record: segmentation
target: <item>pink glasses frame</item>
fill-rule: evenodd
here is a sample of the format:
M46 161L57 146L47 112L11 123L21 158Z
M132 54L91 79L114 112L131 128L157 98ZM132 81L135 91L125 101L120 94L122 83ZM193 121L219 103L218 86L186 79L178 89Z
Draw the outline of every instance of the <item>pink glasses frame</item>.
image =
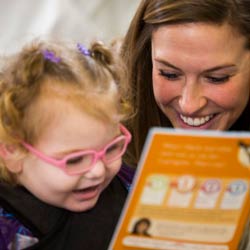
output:
M45 162L57 167L61 169L65 172L70 175L74 175L82 173L87 172L93 167L96 162L100 159L106 163L110 163L110 162L114 161L120 157L125 153L127 146L130 142L131 140L131 136L130 132L126 129L126 127L121 124L120 125L120 130L123 134L119 136L114 139L109 143L101 150L100 151L90 150L84 150L73 153L67 155L61 159L56 159L47 155L46 155L42 152L36 149L31 145L23 141L21 143L27 150ZM67 170L67 161L70 159L85 155L87 154L93 154L94 156L93 160L89 166L88 168L84 169L81 171L74 172L73 174L69 174ZM111 145L121 140L121 139L125 139L125 142L123 150L115 157L111 160L106 162L103 156L105 156L106 149Z

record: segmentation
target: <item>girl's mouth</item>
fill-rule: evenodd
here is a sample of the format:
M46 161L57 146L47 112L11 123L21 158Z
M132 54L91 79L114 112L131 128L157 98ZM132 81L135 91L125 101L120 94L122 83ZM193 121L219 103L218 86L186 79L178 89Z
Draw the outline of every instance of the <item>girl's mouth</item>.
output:
M82 189L74 190L73 193L74 197L78 200L80 201L92 199L96 197L99 193L100 185L96 185L98 186L94 186Z

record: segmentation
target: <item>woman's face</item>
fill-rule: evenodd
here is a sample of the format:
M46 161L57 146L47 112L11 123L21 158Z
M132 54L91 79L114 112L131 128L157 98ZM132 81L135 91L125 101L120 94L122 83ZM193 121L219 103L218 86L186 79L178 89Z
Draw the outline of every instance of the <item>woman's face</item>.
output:
M152 35L153 90L157 104L170 121L175 128L207 129L224 130L228 130L235 122L239 117L248 103L250 94L250 51L245 48L246 41L243 36L233 33L231 27L227 25L218 26L200 23L184 24L163 26L154 31Z
M137 232L142 234L146 232L149 227L149 224L146 222L142 221L138 226L137 228Z

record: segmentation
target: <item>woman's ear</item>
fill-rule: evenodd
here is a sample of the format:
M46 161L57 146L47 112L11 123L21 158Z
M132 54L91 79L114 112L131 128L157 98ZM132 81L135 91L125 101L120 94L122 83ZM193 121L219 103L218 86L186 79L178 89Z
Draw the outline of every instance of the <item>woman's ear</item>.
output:
M19 150L13 145L8 145L0 143L0 156L2 159L7 169L11 172L16 174L22 171L22 161L21 159Z

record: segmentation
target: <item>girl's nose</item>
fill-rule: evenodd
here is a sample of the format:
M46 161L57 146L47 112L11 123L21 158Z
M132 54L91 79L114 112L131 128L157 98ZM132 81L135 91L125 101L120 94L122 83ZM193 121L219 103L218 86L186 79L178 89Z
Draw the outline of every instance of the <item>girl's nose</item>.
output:
M85 178L94 179L102 178L105 174L106 170L106 168L104 163L100 158L92 167L88 172L84 174Z
M179 106L181 110L182 113L187 115L191 115L197 112L207 105L207 100L203 93L201 86L199 86L199 83L195 84L191 83L186 83L182 89L181 96L180 94L179 101Z

